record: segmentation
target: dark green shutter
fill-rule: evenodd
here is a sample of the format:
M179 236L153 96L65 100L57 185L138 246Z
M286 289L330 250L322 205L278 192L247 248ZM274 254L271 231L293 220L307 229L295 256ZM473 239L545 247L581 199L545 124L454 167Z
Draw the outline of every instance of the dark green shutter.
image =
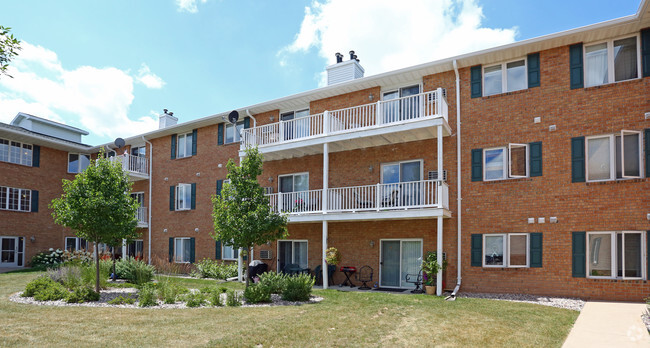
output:
M223 145L224 143L224 124L222 123L218 125L218 145Z
M170 186L170 190L169 207L170 211L174 211L175 209L175 186Z
M569 46L570 52L570 89L576 89L583 88L583 77L584 73L583 68L583 47L582 43L580 43Z
M197 129L194 129L192 132L192 156L196 156L197 152Z
M650 28L646 28L641 31L641 48L642 70L642 77L650 77Z
M171 136L171 159L175 159L176 157L176 152L177 138L177 134L176 136L175 134Z
M571 141L571 158L572 178L572 182L586 182L585 163L585 137L574 137Z
M33 145L32 151L32 166L35 167L40 167L40 146L36 145Z
M471 181L483 181L483 170L482 166L483 162L483 149L473 149L471 153Z
M169 262L173 262L174 260L174 238L170 237L169 240Z
M246 129L250 128L250 117L245 117L244 120L244 128Z
M191 208L193 211L196 207L196 183L192 183L191 186Z
M529 145L529 153L530 157L529 166L529 173L530 177L542 176L543 169L542 164L542 142L531 142Z
M646 129L645 129L644 133L645 143L645 165L646 165L645 169L646 177L650 177L650 128Z
M471 98L475 98L483 96L482 95L482 65L477 65L479 66L475 66L471 67Z
M222 259L222 255L221 242L220 240L216 240L215 245L215 260L219 260Z
M528 75L528 88L539 87L540 85L540 57L539 53L533 53L528 55L527 61Z
M533 267L537 268L542 267L542 251L543 237L542 233L530 233L530 267Z
M586 232L572 232L572 277L580 277L584 278L586 275Z
M480 267L482 266L482 234L471 234L471 266Z
M191 263L195 263L195 238L190 238L190 258L189 262Z
M35 190L31 190L31 212L38 212L38 211L39 203L38 205L39 197L39 191Z
M216 183L216 194L218 197L221 193L223 185L223 180L217 180Z

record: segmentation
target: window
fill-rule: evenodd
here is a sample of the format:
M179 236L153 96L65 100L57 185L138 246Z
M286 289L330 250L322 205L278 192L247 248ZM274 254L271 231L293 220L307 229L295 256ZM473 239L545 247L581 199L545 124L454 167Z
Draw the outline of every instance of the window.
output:
M6 140L7 139L0 139L0 161L24 165L28 166L32 166L32 158L33 146L29 144L24 144L19 142Z
M309 108L300 110L282 113L279 120L283 121L283 134L284 140L289 140L299 138L308 137L310 134L310 118L306 117L310 114Z
M131 155L138 157L146 157L146 146L140 146L138 147L132 147L131 150Z
M86 154L76 154L70 153L68 156L68 173L81 173L89 166L91 157Z
M179 158L189 157L192 155L193 133L188 133L186 134L179 134L177 138L177 152L176 157Z
M383 119L383 123L388 123L411 119L415 118L420 116L420 95L420 85L412 85L414 86L403 87L396 90L383 92L382 99L384 102L382 106Z
M486 96L526 89L528 84L527 79L527 73L526 60L522 59L517 61L502 63L497 65L489 66L484 68L484 95Z
M308 241L292 240L284 241L278 241L278 270L281 272L292 272L288 270L290 269L294 272L296 268L304 269L308 268Z
M483 253L483 267L529 267L530 263L529 252L530 248L529 241L529 234L523 233L513 233L509 234L487 234L483 235L483 242L484 246Z
M137 260L142 260L143 258L143 240L134 240L133 242L128 244L127 247L127 256L134 258Z
M225 139L225 143L231 143L240 142L241 133L244 128L244 121L240 121L235 124L230 123L225 125L225 130L226 134Z
M639 78L640 63L638 45L638 36L631 37L620 39L584 46L585 65L584 69L585 85L587 87Z
M233 247L234 246L224 244L223 247L223 254L222 259L227 260L237 260L238 258L238 249Z
M636 131L622 130L620 134L615 134L587 137L586 140L586 167L587 181L602 181L629 178L640 178L643 176L642 167L642 152L643 137L640 131Z
M0 186L0 210L7 210L27 212L31 212L31 190L25 189L6 187Z
M587 265L588 277L593 278L611 278L634 279L642 279L645 269L644 261L645 246L644 233L637 231L620 231L616 232L587 232L587 239L588 244L587 255Z
M179 263L189 263L191 255L191 243L190 238L175 238L174 241L175 245L174 250L174 262Z
M529 144L520 144L512 143L505 147L486 149L483 154L483 164L485 181L502 180L509 178L523 178L529 176Z
M297 174L281 175L278 178L279 193L282 193L281 197L282 211L304 211L308 209L309 205L309 195L307 191L309 190L309 173L295 173Z
M191 184L178 184L176 188L176 210L187 210L191 209Z
M414 161L407 161L392 163L386 163L381 165L381 180L380 193L381 205L386 207L395 206L406 206L419 205L423 194L422 179L422 160L416 160ZM372 196L365 199L375 200Z
M88 244L86 240L82 238L74 237L66 237L65 240L65 249L72 252L72 251L83 250L87 250Z

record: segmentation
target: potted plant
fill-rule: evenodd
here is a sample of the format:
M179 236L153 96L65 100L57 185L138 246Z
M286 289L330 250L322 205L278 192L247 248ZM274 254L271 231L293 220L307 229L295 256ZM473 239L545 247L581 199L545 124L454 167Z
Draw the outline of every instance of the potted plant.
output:
M435 253L428 252L426 257L423 261L421 267L423 275L426 294L433 295L436 293L436 277L438 273L441 269L441 267L437 260Z
M338 250L334 247L331 247L325 250L325 259L328 265L338 265L341 261L341 256Z

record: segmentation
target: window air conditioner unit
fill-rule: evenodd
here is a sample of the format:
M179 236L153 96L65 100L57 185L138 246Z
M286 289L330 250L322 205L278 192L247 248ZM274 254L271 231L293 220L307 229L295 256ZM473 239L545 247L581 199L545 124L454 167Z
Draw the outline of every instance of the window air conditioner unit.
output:
M428 174L428 180L437 180L438 172L436 171L429 171ZM447 180L447 170L443 170L443 181L446 182Z
M260 250L260 259L264 260L268 260L272 259L272 251L270 250Z

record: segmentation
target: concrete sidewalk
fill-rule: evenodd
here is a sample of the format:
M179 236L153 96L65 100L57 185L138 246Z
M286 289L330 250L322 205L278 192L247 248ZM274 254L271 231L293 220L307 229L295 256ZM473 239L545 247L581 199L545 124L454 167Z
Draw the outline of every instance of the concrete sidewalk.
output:
M605 302L587 302L576 321L563 346L564 348L581 347L650 347L650 336L640 316L646 309L646 304L640 303Z

